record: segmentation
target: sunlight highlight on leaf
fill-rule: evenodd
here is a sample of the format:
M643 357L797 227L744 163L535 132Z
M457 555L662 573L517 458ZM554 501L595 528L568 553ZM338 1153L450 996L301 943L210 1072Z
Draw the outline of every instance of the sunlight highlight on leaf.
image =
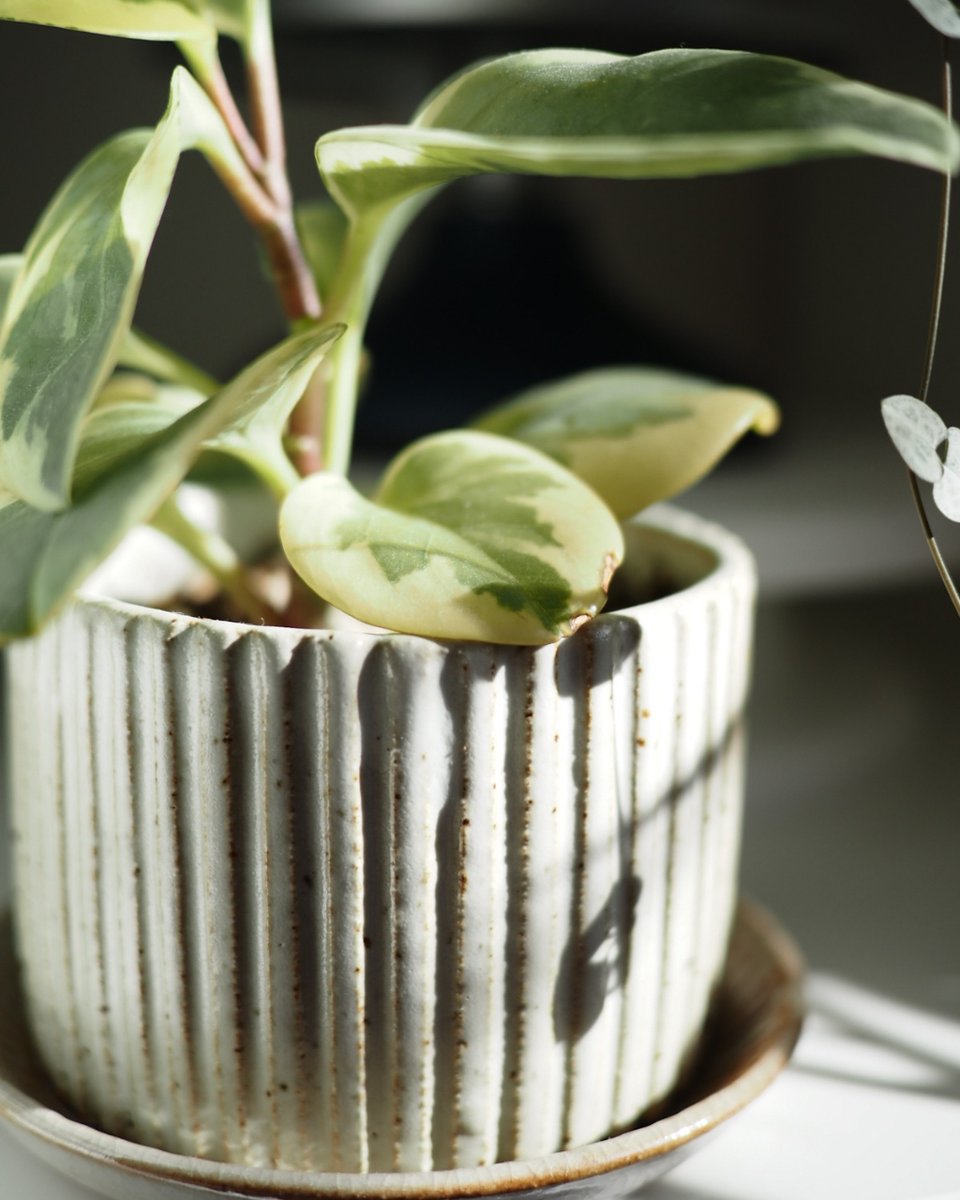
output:
M685 374L650 368L606 368L583 373L533 388L475 421L475 427L528 443L562 463L592 487L620 517L631 516L651 504L677 494L705 475L748 430L770 435L779 425L779 412L768 396L746 389L727 387Z
M281 540L290 561L310 586L331 604L368 623L425 636L535 645L556 640L596 613L604 603L610 576L623 555L622 534L614 517L594 492L564 469L529 447L482 432L449 432L421 440L399 456L388 470L373 502L364 498L341 476L327 472L307 479L289 496L281 512Z

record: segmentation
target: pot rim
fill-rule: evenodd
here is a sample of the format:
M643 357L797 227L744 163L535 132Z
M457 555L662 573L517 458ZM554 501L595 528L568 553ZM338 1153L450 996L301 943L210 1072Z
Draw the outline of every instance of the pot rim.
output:
M666 504L657 504L624 522L628 542L631 529L662 535L662 545L708 551L713 557L713 564L695 581L661 597L616 609L605 609L582 628L587 629L624 617L635 619L683 604L694 604L701 595L738 578L755 586L756 576L753 556L741 538L721 525L688 510ZM73 602L127 619L150 619L161 624L183 627L202 626L238 637L253 633L296 638L315 637L320 640L388 638L395 643L430 643L447 648L490 646L503 648L505 644L461 639L444 639L387 630L383 632L364 626L355 629L287 627L199 616L117 598L81 588ZM559 642L526 648L548 650Z

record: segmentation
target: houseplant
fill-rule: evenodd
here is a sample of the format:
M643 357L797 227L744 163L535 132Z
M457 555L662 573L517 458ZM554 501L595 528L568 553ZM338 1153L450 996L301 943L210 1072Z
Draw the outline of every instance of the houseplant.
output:
M177 40L189 66L174 73L169 109L155 130L119 135L82 164L53 201L21 258L3 264L10 282L0 343L1 629L11 638L41 626L133 524L151 519L214 572L235 612L271 627L135 608L110 599L82 598L39 636L11 647L10 769L17 835L17 923L34 1034L54 1079L92 1121L184 1153L346 1170L459 1165L542 1153L622 1126L671 1088L694 1046L721 961L732 911L752 575L743 551L723 533L676 515L641 526L617 521L691 483L745 428L776 423L766 397L662 372L626 368L560 382L495 410L470 431L441 433L403 452L369 502L346 479L367 312L392 247L431 191L454 178L494 170L652 178L730 171L840 153L871 153L950 170L958 155L953 127L932 109L786 60L716 51L667 51L632 59L583 51L532 51L470 68L432 93L409 126L339 131L320 138L317 162L337 206L293 213L287 187L266 4L101 0L78 7L53 0L43 18L106 33ZM260 234L293 334L223 388L130 327L136 292L179 153L202 150ZM221 492L224 457L237 458L282 503L278 536L288 559L320 596L398 636L320 629L318 606L294 583L274 600L219 531L193 522L176 489L194 471ZM217 64L216 34L237 37L248 60L255 134L248 133ZM593 621L628 542L626 607ZM36 19L36 5L0 0L0 16Z

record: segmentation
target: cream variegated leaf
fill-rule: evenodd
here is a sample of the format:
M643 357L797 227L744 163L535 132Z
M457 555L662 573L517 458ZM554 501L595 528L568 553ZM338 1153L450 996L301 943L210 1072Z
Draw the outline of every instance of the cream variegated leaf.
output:
M587 372L531 389L480 418L475 427L525 442L548 454L588 483L620 517L630 516L653 503L683 491L712 468L741 436L751 429L764 434L772 433L780 422L777 408L769 398L753 390L723 386L694 376L651 368L609 368Z
M185 149L198 148L219 163L240 170L237 152L223 122L200 87L183 68L175 70L168 109L156 129L123 133L98 149L70 176L48 208L25 249L25 262L10 291L0 335L0 484L37 508L55 510L68 504L71 475L83 419L119 357L130 323L147 256L168 195L179 156Z
M90 419L91 443L81 447L77 485L69 508L55 513L35 509L6 490L0 490L0 602L0 639L32 632L54 613L133 526L148 521L188 473L202 450L235 421L238 413L249 415L255 404L287 406L290 397L302 394L332 338L326 331L302 334L283 343L257 360L217 395L194 405L189 395L176 403L161 402L159 414L132 413L129 408L150 408L118 394Z
M96 33L137 39L183 41L195 39L210 40L215 36L215 27L203 9L209 7L190 0L0 0L0 18Z
M0 326L2 326L4 312L6 308L8 298L16 278L21 268L23 260L22 255L9 254L0 256Z
M828 71L787 59L732 51L689 49L662 50L634 57L582 50L549 49L522 52L469 67L436 90L407 125L344 129L324 135L317 144L317 161L329 191L354 221L382 213L413 194L467 175L496 172L636 178L679 177L736 171L806 159L865 153L945 170L958 165L958 138L951 124L932 106L843 78Z
M513 441L478 432L458 431L434 435L414 444L392 463L373 501L363 497L341 476L326 472L307 479L291 493L281 511L281 540L290 562L312 588L329 603L368 623L423 636L540 645L568 634L603 607L611 574L624 554L619 524L601 500L577 478L538 452Z

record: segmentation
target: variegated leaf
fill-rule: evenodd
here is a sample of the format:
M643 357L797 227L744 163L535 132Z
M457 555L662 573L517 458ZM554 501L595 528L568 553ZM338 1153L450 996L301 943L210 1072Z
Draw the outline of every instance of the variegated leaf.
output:
M941 478L944 468L938 449L947 438L947 426L935 411L919 399L906 395L894 395L883 400L881 406L882 414L889 436L907 465L918 477L932 483Z
M118 358L118 366L145 373L158 380L191 388L209 396L220 389L218 382L193 364L142 332L131 327L123 338Z
M4 312L6 308L8 298L16 278L21 268L23 259L21 255L10 254L0 256L0 326L2 326Z
M25 266L13 284L0 334L0 484L35 507L54 510L66 505L82 421L117 360L131 318L148 252L166 201L180 153L197 146L215 161L240 169L235 148L216 110L187 71L178 67L173 76L169 106L156 131L132 131L112 139L84 161L57 194L25 248Z
M212 23L192 0L0 0L0 18L136 39L181 41L191 39L211 39L216 35Z
M118 417L112 426L100 425L88 456L97 460L97 470L85 469L71 507L56 514L35 509L7 491L0 491L0 593L0 638L20 635L37 629L71 594L132 526L149 520L189 471L203 446L255 403L285 405L304 390L331 340L330 331L309 332L286 341L258 360L215 396L197 405L156 433L143 430L145 438L135 436L120 404L108 406L101 412Z
M594 493L566 470L529 447L484 433L459 431L432 436L410 446L390 467L373 502L364 498L342 477L332 473L313 475L291 493L281 511L281 540L292 565L322 598L365 622L424 636L539 645L567 634L602 608L611 574L623 556L622 534L615 518Z
M960 8L951 0L910 0L911 4L927 21L931 25L943 35L952 38L960 38Z
M592 51L550 49L523 52L471 66L437 89L407 125L345 129L324 135L317 144L318 162L329 191L354 220L393 207L407 196L463 176L499 171L614 177L677 177L733 171L842 154L873 154L946 171L958 165L958 138L951 124L932 106L842 78L830 72L786 59L731 51L684 49L657 51L632 58Z
M310 201L299 205L295 209L296 224L305 255L312 271L321 295L327 295L330 289L342 254L347 232L347 221L340 209L330 201Z
M532 389L481 418L475 427L523 441L550 455L588 483L619 516L630 516L653 503L682 491L711 469L736 441L750 429L766 434L774 432L780 422L777 408L766 395L746 389L726 387L690 375L648 368L610 368L591 371Z

